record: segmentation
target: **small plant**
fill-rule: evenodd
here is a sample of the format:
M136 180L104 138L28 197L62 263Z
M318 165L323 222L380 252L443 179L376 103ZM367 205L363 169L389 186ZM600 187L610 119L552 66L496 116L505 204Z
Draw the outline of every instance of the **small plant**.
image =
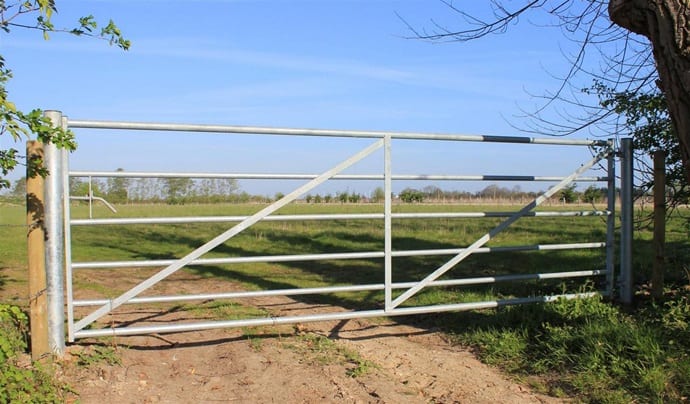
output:
M106 364L112 366L117 365L121 365L121 359L119 356L115 347L107 346L95 346L91 348L73 352L72 354L76 359L76 365L84 367L90 367L101 364Z
M28 323L28 319L26 315L19 307L5 304L0 304L0 364L4 364L10 359L15 357L18 352L22 352L27 349Z
M361 357L359 353L337 344L333 341L321 335L308 333L298 337L299 344L286 344L285 347L298 351L309 363L318 363L322 365L335 364L343 364L347 366L346 375L355 378L365 375L377 367L375 363Z
M663 325L671 330L688 333L690 330L690 299L686 296L681 296L674 300L667 301L665 304L665 310L663 310L662 321Z
M70 390L59 383L51 376L50 369L44 369L38 362L32 365L20 360L28 347L28 319L25 313L15 306L0 303L0 403L49 402L63 402L63 393Z
M368 360L363 360L359 355L355 355L349 358L350 362L356 366L347 370L346 375L350 377L355 378L366 375L368 373L377 368L376 364Z
M262 350L263 348L262 340L260 338L250 337L248 339L250 346L254 351L258 352Z

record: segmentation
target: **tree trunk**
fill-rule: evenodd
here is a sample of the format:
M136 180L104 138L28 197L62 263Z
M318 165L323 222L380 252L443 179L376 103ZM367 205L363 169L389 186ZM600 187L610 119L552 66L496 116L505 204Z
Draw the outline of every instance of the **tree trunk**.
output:
M690 181L690 9L687 0L609 0L609 14L612 21L617 25L648 38L651 42L659 78L658 85L666 97L670 116L677 134L686 178Z

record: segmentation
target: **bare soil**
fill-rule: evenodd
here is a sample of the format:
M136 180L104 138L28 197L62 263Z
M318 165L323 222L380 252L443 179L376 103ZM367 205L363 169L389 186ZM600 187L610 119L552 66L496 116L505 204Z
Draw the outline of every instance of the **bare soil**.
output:
M478 361L468 349L449 343L442 333L385 319L300 324L292 326L216 330L147 336L118 337L111 340L81 340L70 346L61 370L61 378L77 392L70 400L85 403L200 403L223 402L254 403L315 403L332 402L355 403L556 403L564 400L538 394ZM141 319L149 323L188 321L199 314L184 310L130 309L120 311L106 321L116 324ZM266 309L273 315L311 313L315 306L282 297L250 300L247 304ZM77 364L77 352L92 353L100 344L113 347L122 364L109 365L103 361L89 366ZM191 284L188 276L167 281L165 289L183 292ZM221 287L217 280L198 278L193 281L195 289L216 290ZM323 337L333 342L323 347Z

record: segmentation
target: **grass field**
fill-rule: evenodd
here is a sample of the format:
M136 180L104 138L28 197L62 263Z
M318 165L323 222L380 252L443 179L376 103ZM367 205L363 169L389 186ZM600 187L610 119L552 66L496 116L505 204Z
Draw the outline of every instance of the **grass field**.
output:
M383 251L383 220L334 220L330 221L270 222L255 225L207 254L204 258L223 257L377 251ZM74 226L72 232L73 261L150 260L180 258L230 227L232 223L211 224ZM383 282L383 259L358 260L343 260L196 266L186 269L195 273L232 279L251 289L269 289ZM505 252L472 255L447 274L445 278L462 278L508 274L603 269L605 265L604 249L588 250ZM504 220L499 218L473 218L469 219L396 219L393 224L393 250L444 249L466 247ZM524 245L605 241L606 226L604 217L573 217L551 218L525 217L487 244L491 247ZM3 205L0 211L0 241L3 247L0 251L0 288L4 299L20 297L7 292L24 288L26 278L20 269L25 267L26 258L24 208L17 205ZM254 204L215 205L120 205L117 215L100 206L95 207L94 218L204 216L235 216L252 214L265 206ZM669 222L667 235L669 270L666 278L672 281L682 281L687 254L687 225L681 218ZM451 258L447 255L394 258L393 281L398 282L419 280ZM381 213L383 206L374 204L293 204L281 210L279 214L354 213ZM529 282L525 284L497 284L487 287L472 287L464 291L491 292L498 295L553 293L564 287L563 282ZM634 266L638 281L648 279L651 262L651 231L641 230L635 233ZM515 210L519 207L496 206L415 205L394 205L394 212L446 212ZM72 218L87 218L87 206L74 204ZM340 304L358 306L363 297L349 296ZM381 302L381 294L366 294L368 300ZM571 291L579 289L583 282L569 281ZM102 270L105 277L123 270ZM580 206L568 210L591 210L591 206Z
M642 285L649 276L652 259L651 230L643 227L635 231L633 263L639 291L636 310L622 309L596 299L590 299L462 313L437 314L411 319L444 329L456 342L473 346L484 360L505 369L549 394L573 396L590 402L684 402L690 394L690 305L687 286L690 251L687 219L675 215L667 225L667 279L669 287L664 300L655 302L645 297ZM323 253L383 250L383 221L338 220L334 221L260 223L215 249L208 257ZM228 223L206 224L111 226L73 228L73 256L75 261L146 260L181 257L230 227ZM232 281L248 289L269 289L383 282L382 259L193 266L184 270L190 273ZM511 252L473 255L449 272L448 277L463 278L475 276L562 271L604 268L604 249L587 250ZM400 219L393 222L393 250L452 248L467 246L496 225L501 219ZM605 241L605 223L602 217L566 217L562 218L523 218L487 245L496 246ZM0 210L0 301L26 306L25 242L24 207L3 204ZM420 294L413 303L430 304L579 291L586 287L599 286L602 278L590 280L515 283L435 289ZM117 216L98 206L95 218L124 217L249 215L261 209L264 205L119 205ZM447 256L394 258L394 282L420 279L447 260ZM299 298L353 308L381 307L383 296L379 292L303 297ZM280 214L382 212L381 205L299 204L286 207ZM446 211L486 211L515 210L505 206L395 205L395 212ZM77 275L74 286L95 294L114 295L122 290L100 287L91 281L80 281ZM127 277L127 269L91 271L105 277ZM88 214L86 206L73 206L73 218L84 218ZM568 210L588 210L586 206Z
M220 257L383 251L383 220L336 220L330 221L261 223L248 229L207 254L206 258ZM103 226L75 226L72 231L73 261L149 260L179 258L231 227L230 223L206 224ZM243 283L249 289L266 289L371 283L383 282L383 259L365 259L361 260L342 260L198 266L186 269L199 274L222 277ZM536 252L508 252L473 255L448 274L445 278L463 278L479 276L605 268L604 249L587 250ZM466 247L498 224L503 218L483 218L479 219L398 219L393 222L393 250L444 249ZM602 217L570 217L566 218L523 218L486 245L490 247L560 243L605 241L605 223ZM97 218L120 217L249 215L257 211L264 205L247 204L243 205L119 205L115 215L99 206L95 212ZM393 278L395 282L420 280L452 256L399 257L394 260ZM382 213L382 206L372 204L346 205L319 205L295 204L281 210L281 214L346 213ZM505 206L395 205L395 212L494 211L512 209ZM22 266L26 255L22 242L22 227L7 227L13 235L2 243L13 246L3 253L2 262L11 267ZM513 285L496 285L488 287L474 287L468 290L484 293L489 290L498 295L507 295L557 291L561 282L542 282L536 291L528 282L529 290ZM382 295L367 293L366 297L349 295L339 304L349 306L382 301ZM19 226L23 220L21 207L6 207L8 224ZM86 206L73 207L73 218L84 218L87 214ZM104 277L123 270L102 270Z

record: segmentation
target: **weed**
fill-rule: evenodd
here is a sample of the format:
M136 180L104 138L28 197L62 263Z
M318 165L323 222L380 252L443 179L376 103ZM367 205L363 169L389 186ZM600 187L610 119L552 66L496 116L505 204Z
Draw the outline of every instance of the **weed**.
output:
M256 352L258 352L262 350L263 346L263 342L261 338L259 338L248 336L248 339L250 347Z
M27 349L28 333L28 317L19 307L5 304L0 304L0 364L5 363L16 356L17 352L22 352Z
M188 304L181 307L181 309L189 311L198 317L225 320L233 320L265 316L269 313L263 309L241 304L234 301L220 301L211 301L199 304Z
M88 368L100 364L104 364L112 366L117 365L121 365L121 359L118 354L116 348L111 346L93 346L93 348L73 352L72 355L76 357L76 365Z
M687 333L690 329L689 327L690 319L690 299L686 296L680 296L679 298L665 302L665 310L662 311L661 321L664 327L670 330Z
M25 364L20 365L20 357L26 350L28 346L28 318L18 307L0 303L0 403L31 402L62 402L64 393L69 391L68 387L56 381L51 374L51 370L38 363L29 365Z
M285 347L297 351L304 359L310 363L316 363L321 365L338 364L343 364L348 367L345 373L347 376L355 378L360 377L368 373L377 368L375 363L361 357L358 352L351 350L336 343L326 337L316 334L308 333L297 337L298 344L284 344Z

